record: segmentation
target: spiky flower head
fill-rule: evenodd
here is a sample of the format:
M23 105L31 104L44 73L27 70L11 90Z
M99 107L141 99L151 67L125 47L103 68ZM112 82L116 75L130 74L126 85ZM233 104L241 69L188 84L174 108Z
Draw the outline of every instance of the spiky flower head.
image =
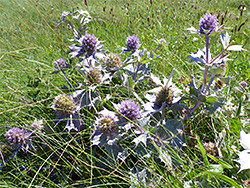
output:
M28 135L24 129L21 129L17 127L13 128L12 128L7 131L5 136L7 141L10 143L15 144L22 146L22 145L26 144L26 140L27 140L29 136Z
M117 124L115 120L116 119L108 115L103 115L105 116L101 116L97 121L98 129L104 132L110 133L116 130L116 126Z
M91 68L87 74L86 76L88 81L90 85L100 84L102 81L102 75L100 71L96 68Z
M119 116L121 120L126 120L126 118L127 118L132 121L134 121L140 118L141 116L140 110L139 106L133 101L128 99L123 101L120 103L119 114L120 112Z
M155 101L158 107L161 107L164 102L165 102L167 107L170 107L172 105L173 99L174 95L173 97L173 92L170 88L166 87L163 87L156 95L156 101Z
M134 52L135 51L140 47L139 43L139 39L138 38L134 36L129 36L131 37L128 37L126 42L127 46L127 50L130 51Z
M65 61L61 58L57 59L55 62L54 60L54 65L56 69L60 69L67 68L67 65Z
M89 55L93 54L96 51L97 47L97 38L93 35L87 34L83 37L82 42L82 46L84 51Z
M105 62L106 68L108 71L115 71L119 69L122 65L122 62L119 56L116 54L110 53L112 54L107 55L109 56L107 57Z
M206 14L202 17L204 18L201 18L199 22L200 26L200 31L198 31L202 34L207 34L209 35L215 31L216 31L218 23L218 19L216 18L217 17L210 14Z
M73 114L76 109L76 105L73 99L71 99L73 98L64 94L61 94L56 97L55 98L53 104L52 108L53 107L56 110L58 114L63 115L69 115Z

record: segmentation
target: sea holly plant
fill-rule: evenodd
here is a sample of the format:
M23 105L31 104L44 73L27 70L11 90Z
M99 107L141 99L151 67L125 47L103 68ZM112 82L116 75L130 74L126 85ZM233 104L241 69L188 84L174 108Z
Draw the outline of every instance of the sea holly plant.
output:
M224 84L228 84L230 80L230 77L225 77L227 65L227 61L230 61L228 51L242 51L243 49L241 45L231 45L235 42L233 41L230 42L230 37L226 31L226 34L220 33L220 39L224 49L220 53L214 57L212 57L209 46L210 46L210 38L213 33L220 32L222 31L223 26L218 26L218 19L214 16L209 14L205 14L200 20L200 29L198 30L192 27L188 29L191 33L195 34L204 35L206 43L205 48L195 53L190 54L189 58L191 63L195 62L203 72L203 78L201 86L197 87L193 76L192 82L189 84L190 88L190 95L192 100L196 103L194 107L190 109L191 115L201 104L205 104L207 109L211 112L213 112L224 102L224 97L218 95L217 89L222 87Z

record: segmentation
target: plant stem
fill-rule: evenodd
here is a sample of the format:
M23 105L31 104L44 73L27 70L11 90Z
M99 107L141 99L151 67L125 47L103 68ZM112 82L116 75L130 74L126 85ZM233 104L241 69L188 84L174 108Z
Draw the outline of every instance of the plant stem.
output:
M138 62L135 72L134 76L133 81L136 82L137 75L140 68L141 68L141 64L142 63Z
M214 75L213 75L210 80L209 84L208 84L206 89L204 93L206 94L208 91L215 77Z
M222 51L221 50L220 54L219 54L209 63L211 64L217 59L226 51L227 51L227 49L235 42L233 41L235 40L231 41L229 45Z
M204 90L206 85L207 78L209 66L209 60L210 62L209 57L209 36L207 35L205 35L206 43L206 63L204 73L203 82L201 90L201 92L202 94ZM195 111L202 102L198 101L197 102L195 105L190 111L191 114Z
M206 84L208 72L209 67L208 63L209 65L209 36L207 35L205 35L206 41L206 62L204 74L202 87L201 89L201 93L204 91Z
M192 114L198 107L201 103L199 100L194 107L190 110L190 114Z
M63 75L67 82L70 88L72 89L72 86L69 81L65 74L66 73L62 70L60 71L64 74Z

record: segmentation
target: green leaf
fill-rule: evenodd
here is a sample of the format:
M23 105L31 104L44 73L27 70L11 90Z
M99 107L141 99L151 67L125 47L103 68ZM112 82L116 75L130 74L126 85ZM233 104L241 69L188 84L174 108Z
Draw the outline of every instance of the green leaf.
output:
M213 176L216 178L223 180L226 182L230 183L230 184L236 188L241 188L241 186L235 181L227 176L221 174L208 171L204 171L205 174Z
M207 154L207 156L213 160L215 162L219 164L225 168L230 169L232 169L234 167L232 166L228 163L221 159L219 159L211 155Z
M225 83L228 84L231 78L232 77L220 77L220 80Z
M240 132L242 125L241 121L236 119L231 119L230 122L230 129L238 138L240 136Z
M219 164L212 164L207 167L207 171L214 173L223 174L223 166Z
M209 166L210 164L208 160L206 152L201 142L199 136L197 139L198 145L202 155L204 162L206 166Z
M201 102L207 102L206 96L202 94L201 93L198 97L198 100Z
M217 102L217 98L214 96L210 96L206 97L206 102L212 104L216 102Z

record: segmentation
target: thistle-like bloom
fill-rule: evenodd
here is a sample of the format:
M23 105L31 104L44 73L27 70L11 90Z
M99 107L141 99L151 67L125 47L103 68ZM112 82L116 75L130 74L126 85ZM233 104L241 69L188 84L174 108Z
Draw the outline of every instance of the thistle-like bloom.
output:
M106 59L105 64L107 70L110 71L115 71L119 69L122 65L122 62L119 56L116 54L111 53L111 55L110 53Z
M138 38L134 36L129 36L131 37L128 37L126 42L127 46L127 51L132 51L133 52L137 50L140 46L139 43L139 39Z
M112 143L114 143L118 136L118 132L119 128L117 124L118 119L115 112L111 111L108 110L104 108L105 109L100 112L99 111L99 116L96 120L94 126L95 124L95 130L91 138L93 145L98 145L101 147L105 144L112 145Z
M155 101L158 107L161 107L164 102L165 102L167 107L170 107L172 105L173 99L173 92L170 88L164 87L156 94L156 101Z
M5 136L7 141L10 143L15 144L20 146L25 145L27 140L29 136L24 129L21 129L17 127L13 128L12 128L7 131Z
M204 18L201 18L199 22L200 26L200 30L199 33L204 34L210 35L212 33L217 30L218 20L215 16L209 14L206 14L202 17Z
M120 104L119 112L120 114L119 116L121 120L126 120L126 118L132 121L134 121L140 118L141 116L140 109L139 107L134 101L130 100L124 100L126 101L122 101Z
M54 60L54 65L56 69L60 69L67 68L67 65L65 61L61 58L57 59L55 62Z
M91 68L87 74L87 79L90 85L94 85L99 84L102 82L102 76L101 72L97 69L95 68Z
M58 114L63 115L70 115L74 113L76 109L76 105L73 99L71 99L73 98L64 94L61 94L56 97L55 97L52 107L53 108L57 111Z
M116 119L109 115L103 115L105 116L101 116L97 121L97 123L98 129L106 133L111 133L115 131L116 130L116 126L117 124L115 120Z
M84 51L85 52L89 55L93 54L96 51L97 47L97 39L94 35L86 34L82 39L82 47Z

